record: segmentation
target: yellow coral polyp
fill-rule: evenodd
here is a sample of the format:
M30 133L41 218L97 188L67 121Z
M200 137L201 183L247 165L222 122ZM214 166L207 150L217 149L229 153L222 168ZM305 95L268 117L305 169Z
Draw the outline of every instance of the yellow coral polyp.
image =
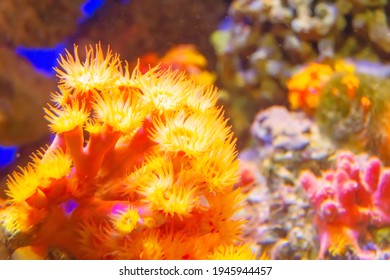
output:
M29 164L24 168L20 168L22 172L15 172L9 177L7 182L8 190L6 190L6 194L10 197L13 202L23 202L34 194L42 182L41 176L37 173L33 165Z
M177 71L157 71L153 69L146 74L145 82L142 89L143 95L143 99L146 104L151 106L160 113L167 111L176 109L181 107L185 104L187 99L191 94L194 89L194 86L192 81L188 79L184 73Z
M197 159L197 160L194 164L194 168L197 172L202 181L206 183L207 188L210 192L219 191L223 192L231 186L235 184L239 178L238 176L239 166L239 162L235 160L237 154L234 148L235 142L231 140L227 140L222 144L217 144L211 149L210 154L205 154Z
M34 157L34 160L37 174L42 178L60 179L66 176L71 172L71 168L73 163L71 158L69 154L65 153L60 149L59 149L45 155L41 153Z
M60 109L54 107L49 105L49 109L44 109L46 113L46 119L50 122L49 126L53 133L62 133L70 131L77 127L81 127L88 120L89 114L86 110L84 105L79 104L79 102L75 102L74 104L70 105L66 104Z
M63 90L73 93L84 93L90 90L100 89L101 88L112 84L117 78L119 64L120 60L118 55L113 55L109 48L105 56L100 44L97 44L95 49L91 46L85 48L86 54L85 60L81 62L78 52L78 47L75 46L74 56L67 51L65 56L61 55L60 57L59 64L62 69L58 68L55 68L57 75L60 79L60 85Z
M113 230L112 225L107 221L100 223L90 219L85 219L76 229L76 242L72 246L78 247L75 250L81 258L86 259L105 259L107 255L111 253L110 251L114 249L110 247L112 246L110 237L115 233ZM85 244L90 244L87 246L83 245Z
M189 95L186 101L186 104L190 110L192 110L195 112L205 112L209 110L210 108L214 108L215 107L218 100L218 90L213 86L209 84L204 86L200 87L194 89L193 94Z
M95 111L95 120L97 120L113 127L115 131L119 131L126 134L130 133L139 128L144 120L146 116L146 112L141 108L142 104L136 103L128 99L126 100L117 95L111 96L108 94L103 94L103 96L99 95L95 97L95 103L93 107Z
M193 238L187 235L183 232L179 231L168 230L165 232L161 230L151 230L142 240L142 245L143 249L141 255L141 259L145 259L168 260L173 259L175 260L190 259L194 258L196 246L193 241ZM202 258L201 254L200 258ZM205 259L204 255L203 259Z
M0 224L12 237L20 233L27 233L31 232L32 228L39 223L46 217L47 211L48 210L42 209L35 211L31 211L32 209L28 204L23 202L24 203L16 203L12 205L7 208L0 210Z
M216 141L218 137L224 137L227 133L224 120L220 119L220 111L216 110L208 110L210 111L193 113L183 111L165 114L162 118L157 118L153 119L153 128L151 131L151 139L159 144L160 150L167 152L183 152L189 157L199 156L202 153L210 151L211 144Z
M135 182L141 189L143 194L146 195L159 189L163 192L171 186L174 182L174 173L173 166L172 162L168 159L161 165L157 163L164 158L157 158L157 160L149 160L144 169L141 176L137 181L137 178ZM137 176L135 174L135 179ZM137 174L137 172L134 173Z
M236 246L228 245L222 245L216 248L213 253L209 256L209 259L218 260L255 260L251 247L245 244L243 245Z
M151 260L160 260L164 258L164 249L161 243L159 236L159 231L157 230L155 231L151 231L147 233L145 237L141 240L142 252L140 255L140 259Z
M156 161L148 164L150 170L142 176L141 180L134 180L141 188L137 191L144 196L143 202L150 204L151 209L157 211L161 211L166 215L172 216L176 214L180 217L189 215L192 209L197 203L198 199L195 195L196 188L193 187L191 181L182 176L175 180L172 161L169 161L156 165Z
M99 121L97 121L89 119L85 124L84 129L91 134L99 134L104 132L105 127L103 122Z
M1 223L5 230L12 235L15 235L20 232L27 232L32 226L29 222L28 215L28 211L24 207L16 206L11 206L6 209L1 211L0 213Z
M141 217L140 216L137 209L130 207L123 211L119 211L119 212L112 215L112 219L114 227L120 232L126 234L128 234L132 232L136 227Z
M154 199L152 203L154 208L161 211L167 215L172 216L176 214L181 220L183 216L189 216L193 208L197 203L197 199L194 194L197 190L193 188L188 190L188 186L184 186L179 184L175 184L168 189L167 192L162 195L161 200Z

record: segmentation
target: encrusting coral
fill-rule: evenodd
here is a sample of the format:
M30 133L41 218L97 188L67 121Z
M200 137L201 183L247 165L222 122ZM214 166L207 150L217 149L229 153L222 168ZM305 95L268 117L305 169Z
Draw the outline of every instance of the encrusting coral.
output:
M234 137L223 115L223 109L216 106L217 94L214 86L198 84L181 72L155 67L143 74L137 67L132 71L122 64L118 56L109 50L104 55L101 46L86 48L86 60L79 59L77 46L73 57L69 52L60 59L60 69L56 69L59 79L59 92L53 94L54 104L45 109L50 128L56 136L51 146L33 155L31 163L9 177L7 194L11 205L0 211L1 223L10 241L14 258L46 258L50 250L61 250L76 259L204 259L223 258L248 259L253 258L252 249L239 238L243 221L233 216L241 207L244 198L240 188L233 188L238 179L238 163Z
M374 252L364 247L374 238L370 232L370 228L382 228L390 226L390 169L382 167L380 160L376 158L371 158L364 169L353 154L349 152L341 152L337 158L336 169L322 173L322 178L317 178L313 173L306 171L302 173L300 179L302 186L306 191L315 210L315 221L318 231L320 246L319 257L324 258L326 254L346 256L349 248L359 258L365 259L370 258L376 258L382 248L377 247Z

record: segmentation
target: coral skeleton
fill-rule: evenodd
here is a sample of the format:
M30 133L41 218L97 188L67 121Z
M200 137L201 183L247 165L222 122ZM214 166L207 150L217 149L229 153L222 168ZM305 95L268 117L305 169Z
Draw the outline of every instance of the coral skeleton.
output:
M109 48L105 54L100 45L86 47L85 59L81 59L76 45L73 56L69 51L59 59L60 68L56 69L59 80L58 92L53 94L54 105L49 105L45 110L50 129L56 137L50 146L35 153L30 164L9 176L7 193L10 205L0 210L1 224L10 241L20 240L13 246L13 258L47 258L51 251L59 250L75 259L249 259L253 258L251 247L240 239L240 233L244 221L235 218L235 214L243 205L244 197L240 189L234 187L239 178L238 171L239 167L235 145L236 140L227 123L222 108L217 106L217 91L213 86L199 84L181 72L155 67L143 74L137 66L132 72Z

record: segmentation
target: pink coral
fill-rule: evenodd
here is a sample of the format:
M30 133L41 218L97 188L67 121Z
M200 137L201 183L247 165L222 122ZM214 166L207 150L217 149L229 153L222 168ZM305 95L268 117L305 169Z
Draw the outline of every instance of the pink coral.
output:
M301 175L300 180L303 187L306 190L311 202L315 209L315 222L319 232L320 244L319 258L323 258L327 250L331 253L337 254L343 252L348 246L353 249L360 258L372 258L372 252L363 251L358 241L368 241L371 237L369 230L369 226L382 227L390 224L390 169L382 167L378 158L371 158L368 162L366 168L363 170L352 153L348 152L343 152L338 155L336 166L336 170L330 170L323 173L321 178L317 178L313 173L306 171Z

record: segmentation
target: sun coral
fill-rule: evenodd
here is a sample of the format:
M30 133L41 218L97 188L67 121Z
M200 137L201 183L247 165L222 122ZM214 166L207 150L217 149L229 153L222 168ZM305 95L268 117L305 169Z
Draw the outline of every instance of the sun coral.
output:
M320 247L319 257L323 258L328 251L331 254L344 254L348 248L352 249L359 258L373 258L374 254L362 248L362 245L372 240L372 236L369 230L370 227L381 228L390 225L390 169L381 167L381 162L376 157L369 160L365 169L362 168L353 154L349 152L343 152L338 155L337 160L336 169L328 171L322 174L322 178L317 178L313 173L306 171L301 174L300 180L303 187L306 191L315 210L315 223L317 227L319 235Z
M45 258L50 250L60 250L78 259L203 259L220 257L233 258L252 258L249 246L243 244L240 235L243 221L235 218L235 214L242 206L244 198L239 188L233 188L238 180L238 163L234 137L224 117L222 108L216 107L217 93L215 87L199 84L181 72L155 67L143 74L138 67L131 71L120 63L119 56L108 50L105 54L100 46L86 48L86 60L79 59L77 46L74 55L68 53L60 59L60 69L56 69L59 79L59 92L52 96L56 104L45 109L50 129L57 135L50 147L33 155L31 163L9 177L7 191L11 205L0 210L1 224L11 239L22 232L25 237L13 254L16 259L32 256Z

